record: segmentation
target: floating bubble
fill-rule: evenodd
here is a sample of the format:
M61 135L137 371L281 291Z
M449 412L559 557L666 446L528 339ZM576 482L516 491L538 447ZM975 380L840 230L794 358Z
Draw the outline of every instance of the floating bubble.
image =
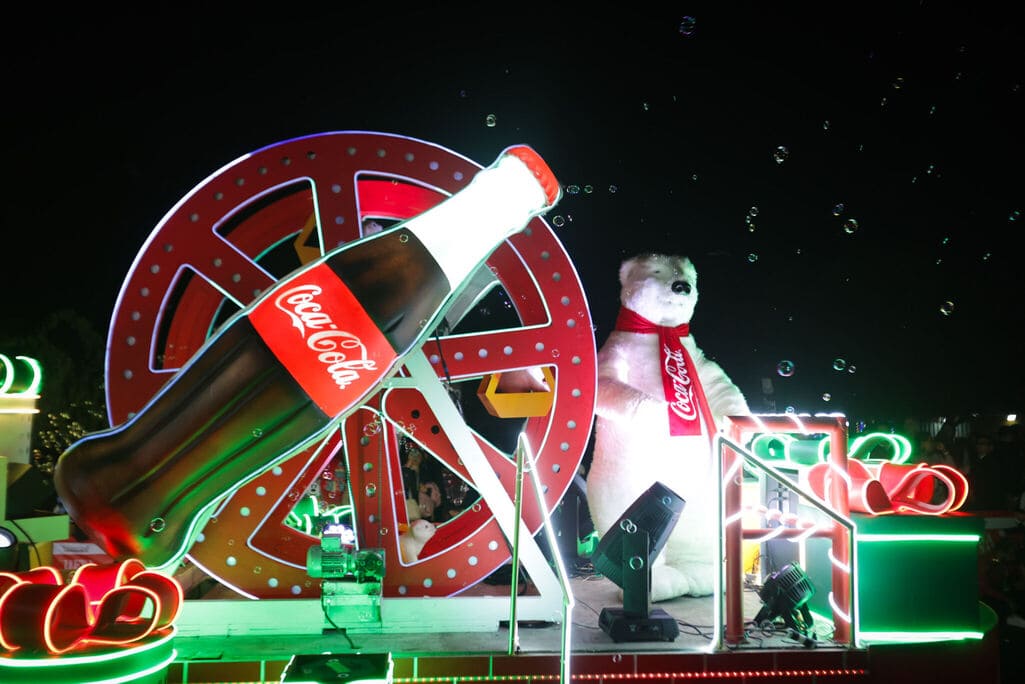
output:
M793 406L789 405L785 407L785 413L788 414L792 414L796 413L796 408Z
M692 174L691 179L692 181L696 182L698 179L698 174L694 173L696 174Z
M748 216L753 217L758 215L759 213L759 209L757 206L753 206L749 209L748 214Z
M585 185L583 189L584 193L587 194L591 194L593 191L593 186L589 185Z
M833 360L833 366L834 370L839 371L843 371L846 367L846 361L842 358L838 357Z
M776 369L778 374L782 377L792 377L795 371L795 365L792 361L786 360L781 360L777 365Z
M982 259L984 261L988 261L991 256L991 252L987 252L983 254Z
M845 208L844 203L837 203L833 208L833 215L838 217L844 212Z
M749 233L750 232L755 232L756 228L755 224L753 222L749 221L747 223Z
M948 237L944 237L941 242L942 245L946 245L949 244L950 240L949 235Z
M829 120L824 120L822 126L823 130L829 130L831 125Z
M927 175L931 175L933 174L935 170L935 166L933 164L929 164L926 170Z
M831 397L832 398L830 393L823 393L822 398L823 401L827 402L831 401Z
M692 16L684 16L681 20L679 26L679 33L683 36L688 38L694 35L696 28L696 19Z
M485 120L487 127L495 127L497 122L497 117L493 114L488 114Z
M609 186L609 192L610 194L614 194L618 191L618 187L614 184Z
M953 302L948 300L942 303L939 310L942 315L946 316L950 316L953 312L955 306Z
M1020 217L1020 211L1016 209L1010 212L1008 219L1009 221L1013 222L1017 221Z
M751 263L755 263L758 259L759 258L757 254L753 253L749 253L747 257L748 262Z
M930 116L935 114L936 110L937 109L935 105L931 105L929 109L929 114Z
M649 103L647 102L643 102L642 105L643 110L645 111L649 111L650 107Z
M902 89L904 82L904 78L900 76L895 78L892 84L893 89L898 90Z
M888 100L886 97L882 97L880 103L880 107L885 107L887 104Z
M782 164L787 159L789 155L789 151L787 147L783 146L778 146L773 153L773 157L777 164Z
M580 193L580 186L573 184L567 187L566 190L567 194L574 195Z
M565 223L564 219L561 215L557 215L553 217L552 222L556 227L562 227Z
M859 225L857 220L853 218L849 218L844 222L843 226L844 230L847 234L851 234L855 233L859 229Z
M856 366L852 364L850 365L849 365L847 369L848 373L853 374L856 372Z

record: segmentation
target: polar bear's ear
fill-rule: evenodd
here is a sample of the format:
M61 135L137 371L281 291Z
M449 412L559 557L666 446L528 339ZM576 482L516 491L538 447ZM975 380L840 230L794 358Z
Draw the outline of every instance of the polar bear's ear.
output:
M681 257L681 265L685 277L695 288L697 285L697 275L696 268L688 257Z
M625 286L630 280L632 271L639 261L640 257L635 256L622 262L619 271L619 281L621 286Z
M639 253L628 259L622 262L619 271L619 281L622 286L626 285L634 279L634 269L642 267L647 268L652 260L660 257L652 252Z

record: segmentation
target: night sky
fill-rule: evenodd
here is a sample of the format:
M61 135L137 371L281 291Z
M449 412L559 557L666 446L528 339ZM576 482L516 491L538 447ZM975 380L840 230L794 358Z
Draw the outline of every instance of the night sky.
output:
M344 130L380 131L434 142L486 165L508 144L529 143L547 160L564 186L580 186L549 214L587 292L599 346L612 328L618 306L617 268L622 259L647 249L689 255L697 266L701 298L691 327L700 346L723 365L756 410L840 411L865 418L1025 412L1021 333L1025 316L1020 234L1023 226L1025 13L1020 5L915 3L672 3L670 10L618 2L611 11L588 4L429 3L412 10L381 3L319 10L297 4L232 16L225 10L180 14L147 8L147 15L43 14L8 24L3 44L5 71L6 190L2 208L4 305L0 310L0 333L30 328L52 310L74 308L105 334L122 283L147 236L176 202L213 172L246 153L297 136ZM776 372L783 359L795 364L789 378Z

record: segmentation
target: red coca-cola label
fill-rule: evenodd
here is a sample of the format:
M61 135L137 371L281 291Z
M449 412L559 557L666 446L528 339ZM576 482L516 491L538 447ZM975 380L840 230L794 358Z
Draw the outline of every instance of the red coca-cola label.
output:
M286 285L255 306L248 316L251 323L277 358L324 413L335 416L353 407L354 403L375 387L396 357L394 350L363 307L348 288L326 264L319 264L290 279Z

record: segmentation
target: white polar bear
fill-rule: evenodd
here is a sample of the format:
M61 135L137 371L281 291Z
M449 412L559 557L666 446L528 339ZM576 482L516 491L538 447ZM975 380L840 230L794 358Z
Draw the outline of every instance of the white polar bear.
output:
M598 354L598 377L594 451L587 477L587 503L597 533L603 535L636 498L658 480L684 498L686 506L662 553L652 566L651 599L656 602L685 595L700 596L712 594L714 575L718 570L718 533L716 508L719 477L714 473L710 437L705 421L688 423L701 434L677 436L670 435L670 406L663 380L663 367L670 368L670 385L679 391L677 364L665 364L658 332L632 332L619 329L612 331ZM697 272L686 257L647 253L625 260L620 267L621 305L617 328L637 328L624 321L637 315L657 326L674 327L690 323L698 297ZM705 395L712 419L719 426L724 416L749 414L745 397L717 363L705 357L692 336L679 330L668 338L679 340L689 355ZM678 391L672 403L679 407L681 395Z

